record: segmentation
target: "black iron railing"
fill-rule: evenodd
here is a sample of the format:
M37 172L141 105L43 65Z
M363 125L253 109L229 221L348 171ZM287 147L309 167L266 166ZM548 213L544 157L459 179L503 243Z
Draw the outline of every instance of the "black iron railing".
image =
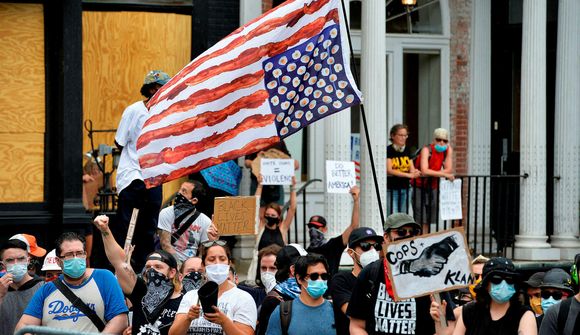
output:
M321 182L321 179L310 179L296 191L297 197L302 195L302 222L305 224L306 220L307 188L312 184L316 182ZM294 220L294 225L288 232L288 239L287 239L289 243L298 243L299 239L298 238L299 230L298 219L298 215L295 215ZM304 247L306 247L306 229L302 229L303 237L302 239ZM287 201L284 206L282 212L284 213L288 209L290 205L290 201ZM294 234L294 238L292 238L292 233Z

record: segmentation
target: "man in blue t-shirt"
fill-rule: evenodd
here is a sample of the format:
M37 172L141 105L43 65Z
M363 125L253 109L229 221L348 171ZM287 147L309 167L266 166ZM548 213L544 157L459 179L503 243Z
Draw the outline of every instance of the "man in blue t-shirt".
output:
M304 334L331 335L336 335L334 316L331 303L323 298L323 294L327 291L327 282L329 278L328 269L328 265L323 256L315 254L309 254L299 258L295 265L295 274L296 280L301 288L301 292L298 298L292 301L284 302L274 310L270 317L266 334L269 335L281 335L283 327L280 312L282 305L288 303L291 307L291 320L289 320L287 335Z
M86 254L84 238L75 233L68 232L63 234L57 241L56 246L57 263L63 269L63 273L57 280L62 282L91 309L95 311L96 315L106 326L101 332L115 334L122 333L128 325L127 314L128 310L125 304L122 290L113 274L107 270L86 268ZM80 332L99 332L98 328L89 318L70 302L60 290L55 286L54 282L50 282L39 289L33 297L16 327L16 331L28 325L37 326L42 325L56 328L73 329Z

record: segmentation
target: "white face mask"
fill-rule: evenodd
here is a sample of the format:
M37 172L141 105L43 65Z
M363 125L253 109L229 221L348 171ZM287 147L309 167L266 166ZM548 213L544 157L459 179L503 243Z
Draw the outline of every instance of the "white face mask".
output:
M276 285L277 284L275 276L275 273L271 272L261 272L260 274L260 278L265 288L267 293L271 291Z
M205 270L207 278L210 281L216 282L219 285L223 283L223 282L227 280L229 273L229 265L227 264L210 264L212 265L207 265Z
M380 258L379 254L377 250L373 248L371 248L371 249L361 254L359 257L360 262L363 268Z

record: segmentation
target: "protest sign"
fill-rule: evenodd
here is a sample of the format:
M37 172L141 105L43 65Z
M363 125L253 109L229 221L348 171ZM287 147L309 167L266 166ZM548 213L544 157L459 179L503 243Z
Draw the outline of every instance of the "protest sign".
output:
M256 225L258 209L258 202L256 196L246 196L242 197L216 197L214 203L214 213L213 220L221 236L232 235L255 235L257 232L257 227Z
M468 286L471 282L471 258L464 233L463 228L459 227L449 230L427 235L423 235L410 239L406 239L399 242L390 243L385 246L385 256L387 261L389 277L393 287L394 299L398 301L430 294L437 292L446 291Z
M262 185L292 185L292 177L294 177L294 161L291 159L273 159L261 158L260 174L262 175Z
M326 175L327 193L349 193L352 186L356 185L356 180L355 167L354 162L344 161L332 161L328 160L326 163Z
M439 204L440 208L439 211L441 220L449 220L462 219L462 201L461 197L462 181L461 179L455 179L454 181L450 181L442 178L440 182L439 189Z

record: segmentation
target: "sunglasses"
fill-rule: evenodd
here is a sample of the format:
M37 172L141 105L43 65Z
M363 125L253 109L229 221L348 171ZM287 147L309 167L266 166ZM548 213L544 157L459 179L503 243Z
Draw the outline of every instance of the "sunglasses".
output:
M319 279L320 278L325 281L329 279L330 277L331 276L327 273L322 273L312 272L314 273L307 274L306 278L307 277L308 277L312 280L315 281Z
M515 281L513 277L505 277L497 276L493 276L490 278L490 282L497 285L498 284L505 280L507 284L511 284L510 285L515 283Z
M213 241L206 241L201 243L205 248L209 248L216 245L219 246L223 247L227 245L227 242L223 240L215 240Z
M556 300L561 300L564 295L562 292L560 292L556 291L556 292L545 291L541 293L541 297L544 299L548 299L551 297L552 297Z
M446 139L436 138L436 140L435 138L436 142L441 142L448 143L448 140Z
M420 234L421 233L421 229L417 228L408 229L402 228L400 228L395 230L398 236L405 236L409 235L412 236L416 236Z
M381 244L377 242L372 242L374 243L368 242L362 242L360 243L359 244L360 249L361 248L363 252L369 251L372 248L376 249L377 251L381 251Z

